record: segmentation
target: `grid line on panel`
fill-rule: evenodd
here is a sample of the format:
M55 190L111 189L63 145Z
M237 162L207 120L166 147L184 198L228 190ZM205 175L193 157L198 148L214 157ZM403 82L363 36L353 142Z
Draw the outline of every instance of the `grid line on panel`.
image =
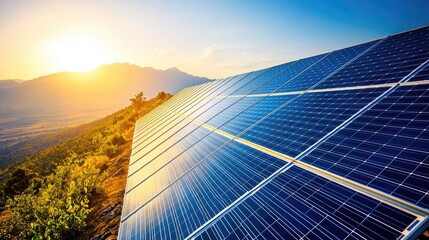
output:
M194 96L198 96L203 91L211 85L215 84L214 82L210 82L191 87L187 89L189 90L182 94L182 91L175 95L162 105L166 106L179 107L183 105L188 101ZM135 135L137 138L140 134L144 134L149 129L153 127L153 125L159 123L166 116L166 112L158 112L153 115L149 114L153 111L151 111L140 119L138 122L142 123L143 126L139 126L136 130L138 130ZM146 116L150 116L150 122L149 120Z
M169 136L160 143L151 149L149 152L152 151L161 144L165 141L171 138L174 134L172 134ZM138 161L144 157L145 155L141 156L136 160L131 163L130 166L135 164ZM175 127L173 126L172 126L165 131L163 131L159 137L163 135L173 128ZM188 122L187 124L179 129L174 133L176 133L184 128L190 124ZM198 108L196 109L189 114L192 114L200 109L201 108ZM198 116L204 113L210 109L211 108L207 109L198 115ZM152 140L152 141L146 144L146 146L152 143L155 140ZM251 74L247 74L241 79L245 78ZM196 130L197 128L188 133L189 134ZM185 137L180 138L180 140L186 138L186 136L183 136ZM139 151L136 151L136 154L137 153L143 149L142 147ZM178 118L174 118L174 120L170 121L170 123L173 122L173 121ZM146 138L143 142L147 140L149 138ZM235 85L233 85L229 87L233 87ZM197 101L195 105L199 103ZM253 79L257 77L257 76L253 78ZM226 90L230 88L225 89ZM178 142L177 140L176 144ZM167 109L169 110L168 107Z
M188 88L188 89L189 90L184 93L180 92L174 96L168 101L165 103L165 106L171 105L175 106L179 106L185 103L193 96L198 96L203 90L208 88L210 84L214 85L216 83L212 82L209 82L211 83L207 83ZM152 122L144 128L140 129L139 128L138 135L142 134L155 124L159 123L159 120L161 120L166 116L165 113L159 113L157 118L158 122ZM143 120L146 121L146 116L142 117ZM191 89L196 88L193 90Z
M376 239L383 238L383 233L400 236L403 229L413 228L413 221L420 222L413 216L396 210L378 201L374 200L354 191L295 166L289 169L283 174L279 175L263 188L223 217L220 221L205 231L198 239L215 239L219 238L224 239L242 239L244 235L248 236L253 239L262 236L268 239L283 239L302 238L306 236L311 239L319 239L320 237L346 239L346 234L365 236L358 239L372 238ZM374 228L365 224L371 222L381 228L381 234ZM324 225L325 220L329 220L333 225ZM333 236L339 229L343 233ZM398 214L391 217L389 213ZM269 235L265 230L272 231Z
M202 141L202 139L200 139L185 149L180 153L174 157L169 160L156 170L152 173L147 176L148 177L143 178L140 182L136 184L131 188L127 190L126 190L125 194L129 193L130 192L136 188L149 178L154 175L161 170L166 166L175 160L190 149L192 148ZM224 146L230 142L228 141L224 143L223 143L212 152L200 161L201 162L205 160L205 159L209 157ZM130 177L135 173L136 173L140 170L139 169L137 170L128 177ZM207 135L211 134L213 132L209 132Z
M265 179L267 175L276 170L284 165L284 162L268 155L266 155L252 148L244 148L239 144L232 141L229 141L231 147L235 145L234 149L238 150L241 149L248 149L240 153L251 153L252 151L257 154L253 155L250 155L255 157L255 159L264 159L266 160L262 160L266 162L266 166L270 166L271 170L267 171L263 170L265 169L261 169L262 171L260 172L255 169L249 167L249 165L246 169L252 171L245 171L249 173L254 177L258 177L253 184L241 187L239 188L241 189L245 189L257 184L257 183L263 179ZM225 157L224 153L229 151L227 147L224 148L220 148L217 150L221 150L219 155L214 153L210 154L213 156L209 156L203 159L211 159L213 162L213 159L219 159L220 155ZM189 175L184 177L185 181L192 173L195 173L195 171L191 169L182 175ZM227 154L227 155L231 157L224 158L226 162L230 162L234 159L233 155ZM171 191L171 189L176 187L171 186L164 188L165 192ZM123 216L124 220L126 217L127 219L137 212L133 212L133 213L127 216ZM238 184L237 185L234 186L238 186L242 184L242 183L237 182L238 178L232 181ZM238 197L243 194L239 194L238 196L234 196L233 201L237 197L238 199ZM154 202L148 201L144 205L149 204ZM235 172L230 172L229 174L231 175L235 175ZM178 182L184 182L180 179L177 180ZM200 166L195 166L196 169L200 168ZM257 156L264 156L264 158L260 158ZM237 154L236 157L240 156L242 154ZM175 184L176 186L180 186L180 184ZM144 207L142 206L138 208L142 209ZM250 161L246 161L244 162L248 162ZM250 173L253 172L254 174ZM217 213L218 211L214 212ZM221 210L220 208L219 211Z
M406 76L399 82L392 86L377 98L372 101L364 107L359 111L353 115L348 119L323 137L318 141L295 157L297 159L301 159L306 156L327 139L352 122L361 115L368 110L373 107L376 103L380 102L383 98L391 93L401 85L401 83L405 83L419 72L426 66L429 64L429 59L422 64L411 72Z
M172 106L179 107L180 110L188 108L190 100L191 101L193 101L194 105L190 106L191 108L195 106L198 102L194 100L199 96L203 95L210 94L211 91L214 91L220 88L224 85L238 77L239 76L235 76L228 79L217 82L213 82L212 85L202 89L201 92L198 93L194 96L190 96L189 99L185 99L185 100ZM137 146L141 145L143 136L147 136L143 141L143 142L153 135L152 133L161 126L164 126L164 123L168 122L166 125L170 124L171 122L175 120L176 119L171 119L167 117L170 115L166 115L165 117L164 115L163 121L154 123L155 126L150 128L146 134L141 133L142 137L135 139ZM244 77L246 76L248 75L244 75ZM134 144L134 140L133 138L133 142Z
M387 37L385 41L376 48L375 48L363 57L359 59L348 68L340 72L324 83L317 88L324 88L333 84L337 86L366 85L391 82L390 83L398 82L406 76L411 71L416 68L429 58L429 26L416 31Z
M167 106L175 108L182 109L188 107L189 103L193 101L197 98L204 95L208 94L212 91L214 91L219 88L226 84L230 81L232 81L239 76L234 76L221 81L215 81L199 85L201 87L197 89L196 90L195 92L191 92L187 94L184 96L180 97L175 101L170 104L164 105L165 107ZM164 116L161 122L157 121L154 125L158 126L165 123L165 122L169 119ZM152 132L153 130L153 126L151 129L148 129ZM140 141L139 137L136 142Z
M244 74L236 76L232 78L226 82L222 84L218 84L203 92L201 95L206 96L204 95L210 94L214 91L216 91L235 79L235 78L239 78L239 80L246 78L247 76L251 74L252 73L246 73L248 74ZM196 112L199 108L195 107L201 102L197 101L194 101L199 97L195 95L192 99L187 101L186 104L177 109L177 111L185 111L185 112L195 108L197 108L192 112ZM165 118L165 121L161 122L157 124L158 128L154 128L148 133L152 133L155 130L161 128L163 129L171 125L171 123L175 121L178 118ZM142 144L149 139L153 137L153 136L158 133L154 133L153 135L147 136L143 139L143 137L142 137L136 140L139 141L138 145ZM171 126L165 131L163 131L159 137L169 130L175 126ZM233 85L226 89L224 91L234 86L234 83ZM136 153L140 151L143 148L140 148ZM191 105L189 105L189 102L191 102ZM130 164L134 164L135 161ZM163 107L167 107L169 106L165 106ZM237 83L236 81L235 84Z
M318 64L316 63L320 61L324 58L321 59L308 67L309 68L304 69L301 73L305 71L312 66L316 64ZM282 158L283 160L287 159L286 157L281 155L277 155L277 158ZM133 214L129 214L126 218L127 218L131 215ZM269 151L269 149L265 149L265 151ZM270 153L272 154L275 152ZM250 141L249 144L251 144ZM245 141L244 139L243 141Z
M331 53L327 53L329 54L326 54L315 62L311 64L303 70L301 70L298 74L291 78L288 82L294 79L298 76L306 71L321 61ZM292 64L273 76L255 89L251 92L255 91L269 82L277 76L286 71L293 66L294 66L295 63ZM264 70L264 72L259 75L255 77L250 81L241 87L243 87L247 85L265 73L269 71L270 70ZM221 111L224 111L233 105L232 103L231 105L230 105ZM198 117L204 113L205 112L209 110L208 108L207 110L197 116ZM134 161L134 162L129 165L132 165L138 161ZM211 118L206 121L207 122L211 120ZM179 111L173 111L177 113ZM176 131L180 131L182 129L180 129ZM140 159L143 157L145 156L141 156ZM280 87L284 85L283 83ZM239 100L235 102L235 103L239 101ZM134 172L134 173L138 171L138 170ZM141 169L142 167L138 168ZM252 103L251 107L253 105ZM158 144L159 145L162 143Z
M269 78L271 79L275 77L290 68L292 66L289 66L274 75L271 77ZM129 175L129 177L141 170L146 164L150 163L150 160L149 162L139 168ZM190 146L191 147L196 144L210 134L212 132L209 132L209 133L205 135L198 141ZM176 114L183 116L185 116L184 115L178 112L174 111L173 112ZM175 158L180 155L187 150L185 148L185 150L175 157ZM229 106L223 110L222 111L222 112L226 110L227 109L233 105L231 105ZM231 120L230 118L229 120L223 123L222 125L226 124L227 122ZM172 111L172 110L166 108L165 110L170 111ZM241 112L246 110L245 109L241 111ZM210 119L206 121L207 123ZM161 152L158 156L162 154ZM265 81L268 82L269 80ZM182 140L181 138L179 141ZM263 85L262 83L261 87ZM194 119L192 118L191 118L189 119ZM141 183L140 181L139 185ZM127 191L128 192L132 190ZM154 159L157 157L153 158ZM169 161L170 162L173 160ZM162 105L161 107L163 107ZM199 123L201 123L200 121ZM188 147L187 149L189 149Z
M325 54L322 58L318 59L318 60L307 67L303 70L301 70L298 74L294 76L290 79L278 87L276 90L287 84L288 82L292 81L302 74L306 72L309 69L316 65L327 57L333 53L328 53L330 54ZM363 52L360 52L353 58L347 62L343 64L340 68L344 67L345 66L351 62L352 60L361 55L364 54L365 51L361 51ZM322 81L327 78L331 75L335 73L339 69L335 69L332 73L329 74L320 81ZM254 90L252 91L256 91L259 88L263 86L265 84L269 82L270 81L264 81L266 82ZM271 78L272 79L274 79L275 76ZM280 75L280 73L276 74L279 75ZM289 67L291 67L294 65L292 64L293 65ZM286 68L285 70L282 71L286 71ZM250 107L253 105L249 106Z
M285 68L283 71L286 70ZM279 72L277 75L280 74ZM273 78L275 77L274 75ZM133 189L129 190L130 191Z
M231 139L270 155L285 161L289 162L293 162L295 165L305 169L318 175L332 180L342 185L355 190L371 197L376 198L381 201L403 210L417 216L421 217L429 214L429 210L419 207L414 204L405 201L369 187L337 175L324 170L301 161L297 158L294 158L246 140L239 137L241 134L234 136L218 129L212 127L206 124L190 119L192 121ZM182 115L181 116L188 119L190 118Z
M279 169L267 178L262 181L257 185L253 188L244 194L242 195L227 207L225 208L209 220L204 224L198 228L188 236L185 238L186 240L191 239L193 239L199 235L219 220L232 209L237 206L239 205L266 185L277 176L279 175L293 166L294 166L294 162L290 162Z
M219 98L235 97L239 96L254 97L269 96L286 95L286 93L291 94L299 94L307 92L314 88L321 83L343 69L352 63L357 59L364 55L372 49L377 46L384 41L385 38L379 40L369 47L356 55L356 56L352 58L340 66L317 82L312 85L307 89L299 91L285 92L276 92L286 86L290 82L291 82L307 71L330 55L336 53L342 50L335 51L328 53L322 58L303 71L292 78L285 82L275 89L270 93L252 94L251 93L244 95L242 95L216 96ZM359 44L358 46L363 44ZM350 49L351 47L347 48Z
M138 132L135 136L135 141L133 141L133 154L130 156L134 156L136 150L138 151L137 147L141 145L141 141L143 138L152 136L152 134L156 132L156 130L161 126L157 124L159 123L163 123L169 120L172 116L170 113L163 108L161 108L163 112L159 114L162 115L157 119L155 119L150 122L145 122L149 125L145 127L145 131Z

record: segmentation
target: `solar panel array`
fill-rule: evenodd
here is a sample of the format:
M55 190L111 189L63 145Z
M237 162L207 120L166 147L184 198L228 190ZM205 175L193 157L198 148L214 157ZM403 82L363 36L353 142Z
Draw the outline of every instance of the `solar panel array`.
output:
M119 239L392 239L413 238L422 232L429 224L429 26L352 47L304 59L187 88L137 122L135 130L119 234Z

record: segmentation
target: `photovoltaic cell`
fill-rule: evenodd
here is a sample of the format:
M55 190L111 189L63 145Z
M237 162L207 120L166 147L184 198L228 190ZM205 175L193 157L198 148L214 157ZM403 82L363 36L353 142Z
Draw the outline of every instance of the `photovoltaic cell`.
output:
M342 91L327 92L307 93L296 98L292 101L266 118L241 136L242 138L265 147L293 157L299 154L322 137L339 125L381 94L387 90L387 88L375 88L371 89L365 89Z
M317 86L318 89L327 88L381 84L398 82L403 78L428 59L429 59L429 27L388 37L378 45L371 50L337 73Z
M255 194L233 209L217 222L200 235L197 239L395 239L400 236L403 230L415 220L414 216L391 207L385 204L318 176L297 167L293 167L281 174Z
M420 72L413 77L413 78L409 80L411 82L416 81L420 81L429 80L429 64L427 67Z
M182 177L159 195L130 215L122 215L128 218L121 223L124 239L182 239L234 201L241 195L256 185L265 178L282 166L285 162L233 141L225 147L218 151Z
M259 121L270 113L284 104L285 104L298 96L299 95L286 95L282 96L276 96L261 98L263 97L255 98L259 101L247 109L243 109L244 111L237 115L224 125L220 126L219 122L224 118L229 117L222 114L215 117L215 118L208 122L208 124L219 127L220 130L227 132L233 135L237 135L254 124ZM254 99L253 97L248 99Z
M261 87L252 92L254 94L266 93L270 93L272 92L287 82L291 80L295 77L297 76L322 59L327 55L325 54L321 54L323 55L320 55L304 59L298 61L281 73L268 82L266 83Z
M206 112L210 109L206 105L214 106L215 103L219 103L222 99L204 99L201 101L197 101L195 105L195 103L188 103L189 106L184 108L170 110L166 117L164 117L164 121L160 121L160 123L142 136L136 139L137 145L145 146L145 151L148 152L148 143L157 146L162 142L175 136L172 135L178 135L187 134L192 131L185 132L181 129L188 126L190 121L186 121L183 117L174 112L176 111L182 114L192 115L193 113L198 112L198 116ZM249 76L249 74L244 74L235 78L243 79ZM206 97L211 91L205 91L205 94L201 97ZM139 158L146 153L143 152L136 157ZM226 84L230 83L233 79L230 81L226 82ZM217 86L216 90L220 88ZM136 152L142 152L141 150ZM151 150L154 148L149 148ZM180 125L180 127L176 126Z
M208 122L207 120L207 124L213 127L218 128L223 125L228 124L229 124L229 122L235 121L235 118L244 111L244 110L254 106L254 105L259 103L263 98L264 97L250 97L252 98L244 97L246 98L242 98L233 105L230 107L212 117Z
M401 86L339 132L333 135L302 160L313 165L401 198L426 208L429 207L429 130L429 98L428 85Z
M275 92L285 92L306 90L310 88L328 76L336 70L341 67L376 43L376 41L336 51L330 54L325 58L295 78L290 82L286 84Z
M289 62L291 63L280 64L282 65L275 66L267 70L265 73L258 77L248 85L244 86L232 94L236 95L244 95L249 94L254 92L261 86L268 82L277 75L286 70L295 64L297 62Z
M221 88L211 93L211 96L225 95L229 95L233 93L242 87L245 86L254 80L268 70L269 69L264 69L256 71L245 74L242 74L243 77L238 78L234 79L227 84L226 84Z
M229 140L225 137L216 133L212 133L189 148L184 149L180 149L181 144L177 144L167 152L162 154L147 165L128 178L125 198L126 208L123 209L124 214L127 215L135 208L143 204L162 190L170 185L182 175L197 165L218 148Z

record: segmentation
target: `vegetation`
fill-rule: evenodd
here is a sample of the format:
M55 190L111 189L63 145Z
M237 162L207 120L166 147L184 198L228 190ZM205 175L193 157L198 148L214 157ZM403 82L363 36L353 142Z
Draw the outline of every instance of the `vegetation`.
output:
M106 170L111 159L116 157L124 151L124 146L129 144L132 138L134 122L143 115L169 99L172 95L161 92L157 97L148 101L143 97L143 93L139 93L131 102L130 106L101 120L97 121L97 124L76 136L31 155L15 166L7 169L2 174L4 179L0 191L0 206L4 208L0 218L1 225L0 234L0 239L74 239L87 224L87 219L92 209L91 204L98 192L103 191L99 184L106 181Z

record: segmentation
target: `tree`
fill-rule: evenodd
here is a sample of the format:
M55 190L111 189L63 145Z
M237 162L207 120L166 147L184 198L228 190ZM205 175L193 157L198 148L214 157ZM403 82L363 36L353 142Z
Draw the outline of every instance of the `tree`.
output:
M146 97L145 99L144 94L145 93L141 92L136 95L135 94L135 98L131 98L130 101L132 102L132 106L138 111L140 110L143 105L146 101Z
M12 173L12 174L10 179L6 182L6 186L4 190L7 196L13 196L22 192L29 186L32 176L26 170L19 168Z

